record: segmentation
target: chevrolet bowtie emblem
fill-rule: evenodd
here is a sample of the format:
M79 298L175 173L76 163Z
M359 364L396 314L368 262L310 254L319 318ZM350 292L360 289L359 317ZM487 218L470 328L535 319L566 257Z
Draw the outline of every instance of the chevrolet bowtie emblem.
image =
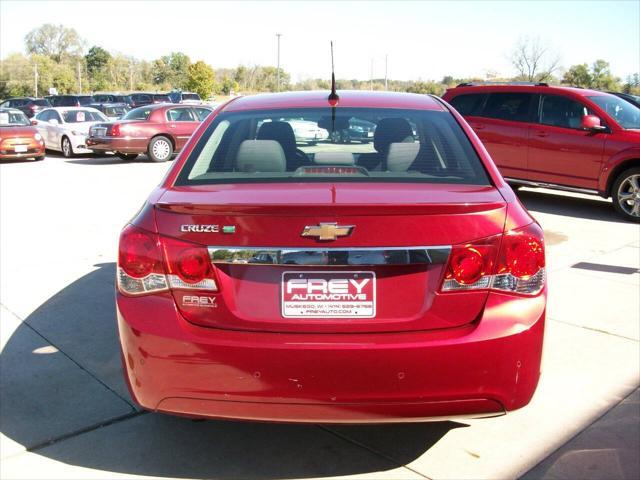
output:
M339 237L350 235L354 229L354 225L338 225L335 223L320 223L319 225L313 226L305 226L301 236L317 237L318 240L335 240Z

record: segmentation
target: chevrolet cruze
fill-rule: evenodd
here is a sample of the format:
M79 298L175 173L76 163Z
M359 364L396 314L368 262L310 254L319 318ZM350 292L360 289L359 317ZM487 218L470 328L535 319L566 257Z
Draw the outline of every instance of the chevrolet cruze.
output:
M424 95L344 91L330 97L327 91L271 94L237 98L218 108L195 132L160 185L121 233L117 274L117 316L125 374L132 396L144 409L186 416L291 422L364 423L422 421L463 416L493 416L522 407L532 399L539 378L546 303L545 263L543 231L513 194L468 124L442 100ZM373 142L364 144L334 144L330 133L346 129L355 121L375 124ZM291 124L293 119L312 122L330 134L315 145L297 146Z

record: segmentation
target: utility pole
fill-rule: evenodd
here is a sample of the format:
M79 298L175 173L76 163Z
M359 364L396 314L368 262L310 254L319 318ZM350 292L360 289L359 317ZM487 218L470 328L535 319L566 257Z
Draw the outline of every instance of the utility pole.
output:
M81 67L80 62L77 63L77 67L78 83L79 89L78 93L82 93L81 73Z
M279 93L280 89L280 37L283 35L279 33L276 33L277 39L277 90Z
M37 63L34 63L34 86L35 96L37 99L38 95L38 78L39 76L38 71L38 67Z
M371 61L370 72L370 90L373 90L373 65L374 61L372 57Z
M386 54L385 57L385 90L388 90L388 54Z

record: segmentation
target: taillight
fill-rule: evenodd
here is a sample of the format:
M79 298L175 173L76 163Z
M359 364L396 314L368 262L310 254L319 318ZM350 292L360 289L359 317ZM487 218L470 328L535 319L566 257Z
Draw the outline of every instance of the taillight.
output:
M494 270L495 261L500 240L500 235L496 235L482 240L467 244L453 246L449 257L442 289L444 291L454 291L478 289L484 289L489 288L491 281L491 276Z
M492 237L470 244L453 246L449 259L442 287L442 292L490 289L528 295L536 295L543 289L545 282L545 262L543 232L537 224L533 223L526 227L508 232L504 235ZM501 247L497 253L497 244Z
M157 235L133 226L129 225L121 232L119 247L117 280L119 289L124 293L137 295L167 290L168 287L162 262L162 253Z
M109 135L112 136L119 136L121 135L120 124L116 124L118 123L112 125L109 131Z
M118 287L123 293L137 295L162 291L170 289L175 290L199 290L214 291L218 290L214 269L205 246L161 236L128 224L120 235L118 263Z
M218 289L213 266L211 262L207 248L203 246L184 241L166 237L162 237L162 241L167 269L169 285L173 289L181 289L218 291Z
M543 236L542 230L535 222L524 228L513 230L504 235L492 286L494 290L508 291L528 295L535 295L543 289L545 282L545 256Z

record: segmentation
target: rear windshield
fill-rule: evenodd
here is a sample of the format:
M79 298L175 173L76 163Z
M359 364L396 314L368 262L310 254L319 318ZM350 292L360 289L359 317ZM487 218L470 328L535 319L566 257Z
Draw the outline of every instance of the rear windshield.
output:
M182 95L182 99L185 100L195 100L200 101L201 99L198 94L192 93L183 93Z
M109 116L121 116L125 114L127 110L123 107L106 107L104 113Z
M131 110L124 115L123 120L147 120L152 110L152 109L145 107L140 107Z
M65 123L78 123L96 121L105 121L108 119L98 111L84 110L70 110L62 112L62 115Z
M47 107L51 106L49 102L45 99L36 99L32 101L33 105Z
M154 101L158 102L162 102L171 103L171 100L169 96L165 94L155 94L157 95L153 95L153 97Z
M450 112L415 110L356 108L339 108L334 112L329 108L317 109L300 109L223 113L216 118L199 139L178 177L176 185L229 183L294 182L323 181L448 183L490 185L489 180L481 162L467 137Z
M605 111L624 129L640 129L640 108L614 95L607 94L605 95L591 96L588 98Z
M0 111L0 127L13 126L26 126L31 124L29 120L24 113L17 111Z
M50 101L50 103L54 106L76 106L77 104L77 97L71 96L60 96L58 97L53 97Z
M92 96L80 96L78 98L80 105L85 106L95 102Z

